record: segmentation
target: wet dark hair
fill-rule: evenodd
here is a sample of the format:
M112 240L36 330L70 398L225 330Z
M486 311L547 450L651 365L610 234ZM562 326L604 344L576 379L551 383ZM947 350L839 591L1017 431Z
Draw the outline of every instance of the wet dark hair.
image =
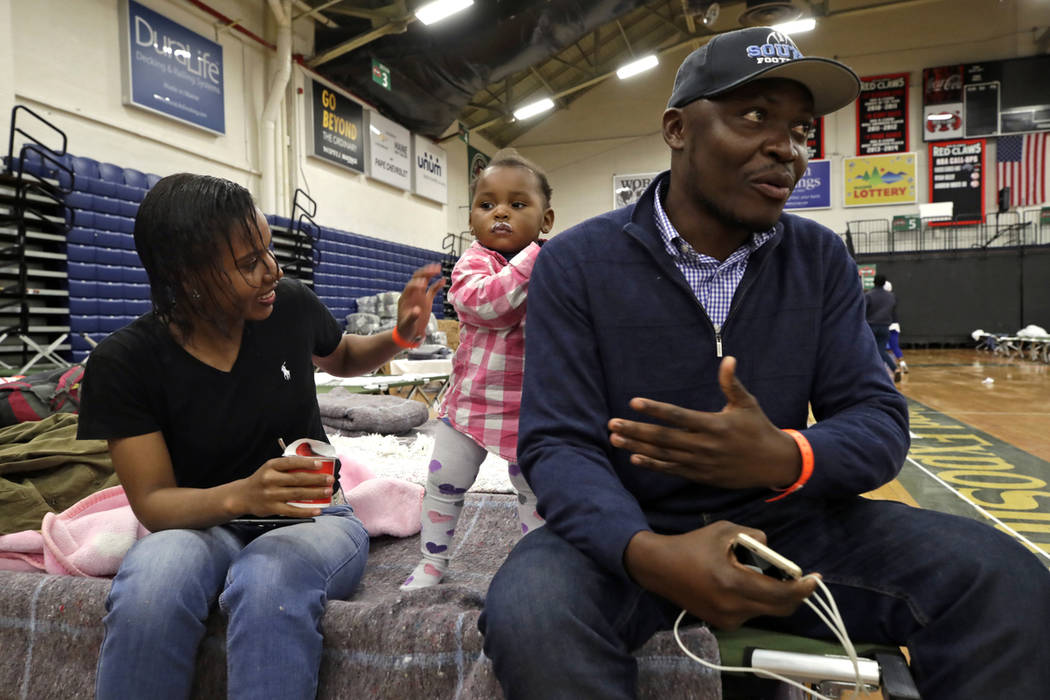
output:
M874 287L883 287L887 280L886 276L882 274L876 274L873 280Z
M496 153L481 174L471 182L469 192L471 205L473 202L477 183L484 174L484 172L496 167L519 167L531 171L536 178L546 207L550 207L552 192L546 173L537 165L522 156L514 148L505 148Z
M258 248L264 247L263 237L256 220L256 205L247 189L231 181L209 176L181 173L162 178L147 193L138 210L134 228L136 250L149 278L153 312L162 323L173 325L184 340L189 336L197 319L212 323L226 331L226 322L221 312L224 307L222 296L232 300L231 280L222 263L224 249L232 252L235 236Z

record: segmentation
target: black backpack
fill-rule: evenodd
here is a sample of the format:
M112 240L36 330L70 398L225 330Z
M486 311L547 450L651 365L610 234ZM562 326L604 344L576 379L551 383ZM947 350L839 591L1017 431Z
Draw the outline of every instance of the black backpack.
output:
M0 427L8 426L27 421L36 421L58 412L78 413L80 401L80 386L84 372L84 364L75 364L70 367L66 367L10 379L0 385Z

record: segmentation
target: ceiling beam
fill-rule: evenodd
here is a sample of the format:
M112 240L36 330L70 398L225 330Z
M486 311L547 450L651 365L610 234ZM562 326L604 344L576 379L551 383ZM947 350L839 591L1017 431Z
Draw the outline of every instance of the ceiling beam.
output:
M300 9L304 9L305 11L292 17L293 21L298 20L304 17L308 17L326 26L334 28L340 26L320 12L342 1L343 0L329 0L321 5L316 7L312 7L304 0L294 0L295 6Z
M354 50L386 35L406 32L408 25L416 18L412 17L390 22L379 26L370 31L335 46L306 60L306 65L311 68L315 68L344 54Z

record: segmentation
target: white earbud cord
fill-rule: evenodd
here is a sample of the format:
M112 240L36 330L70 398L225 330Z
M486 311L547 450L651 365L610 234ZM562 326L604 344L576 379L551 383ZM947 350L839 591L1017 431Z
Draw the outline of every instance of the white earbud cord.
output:
M859 666L859 659L846 630L845 625L832 595L824 583L818 579L817 584L828 600L816 595L810 596L816 599L817 606L808 599L802 601L810 607L833 633L843 647L853 664L855 676L855 692L862 692L863 686ZM799 689L820 700L833 700L828 697L813 690L794 680L765 669L750 667L723 666L706 661L690 651L683 642L679 633L680 624L687 612L684 608L676 619L673 630L676 643L688 657L705 666L720 671L749 673L777 680ZM817 604L824 610L818 609Z

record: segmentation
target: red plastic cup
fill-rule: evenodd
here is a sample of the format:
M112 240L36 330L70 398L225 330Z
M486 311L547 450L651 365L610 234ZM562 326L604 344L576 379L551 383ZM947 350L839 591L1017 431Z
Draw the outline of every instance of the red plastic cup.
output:
M321 467L317 469L297 469L287 470L291 473L305 473L334 475L336 453L334 448L326 442L304 438L288 444L284 452L284 456L293 456L320 457ZM331 506L331 496L326 498L289 501L289 505L302 508L323 508Z

